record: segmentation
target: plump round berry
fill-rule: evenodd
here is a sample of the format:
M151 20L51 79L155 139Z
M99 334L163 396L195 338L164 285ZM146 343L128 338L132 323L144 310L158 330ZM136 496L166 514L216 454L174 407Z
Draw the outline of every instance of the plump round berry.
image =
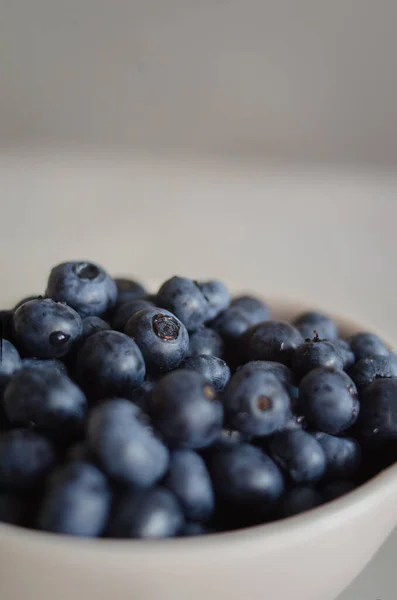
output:
M21 368L21 360L18 351L12 343L6 339L0 337L0 391L6 385L13 373Z
M258 360L266 360L278 362L288 365L291 361L294 352L304 341L298 330L288 323L281 321L266 321L248 329L244 336L243 345L247 361Z
M139 283L135 281L125 278L115 278L114 280L116 284L118 293L117 300L117 304L122 304L122 303L141 298L147 294L146 289Z
M360 437L369 441L374 440L380 440L385 441L397 439L397 379L391 378L389 379L377 379L365 388L361 396L361 401L360 414L356 425L357 431Z
M126 326L130 318L140 311L144 309L153 307L153 304L147 300L140 298L142 299L135 299L127 301L117 306L115 310L111 321L113 329L119 331L124 332Z
M364 358L357 361L349 370L349 375L353 380L360 391L377 379L386 378L397 377L397 356L390 352L388 356L375 356L371 358Z
M96 467L89 463L74 461L60 468L51 475L39 510L37 524L40 529L51 532L84 537L96 537L102 534L105 528L110 509L111 495L105 477Z
M43 299L43 296L41 295L29 295L31 296L27 296L22 299L16 304L11 312L13 313L14 312L21 306L26 303L32 300Z
M84 426L87 409L87 401L83 391L67 377L54 370L46 369L23 369L16 373L7 386L5 391L3 400L5 413L11 424L23 426L34 425L37 430L44 433L55 441L68 442L80 437Z
M83 328L81 319L77 312L64 304L48 299L40 299L27 302L15 311L13 323L15 338L19 347L26 355L41 358L61 358L68 354L77 340L81 337Z
M290 412L290 399L286 389L275 376L271 373L255 369L251 371L247 369L240 369L231 379L224 392L223 402L224 406L226 423L233 429L255 436L267 436L282 428L287 422Z
M231 449L218 452L213 455L210 462L210 471L216 494L222 499L242 509L251 509L265 515L274 505L282 495L284 488L283 476L275 463L264 453L260 449L248 444L241 444Z
M345 370L349 369L355 362L355 358L354 354L351 349L349 344L346 340L340 339L333 339L332 342L333 346L338 350L342 357L344 365Z
M148 370L155 372L167 372L177 367L187 354L189 346L189 337L186 328L181 321L168 311L160 308L152 307L141 310L130 318L125 328L125 333L135 340L142 353Z
M338 349L330 341L322 340L316 336L311 340L306 342L298 347L293 354L292 361L292 368L294 373L298 380L314 369L320 367L328 367L339 370L343 370L344 366L344 360Z
M357 361L364 358L370 358L376 356L389 356L389 350L382 340L375 334L365 332L361 332L352 336L347 340Z
M260 300L252 296L248 295L241 295L233 298L231 302L231 306L237 307L245 312L249 317L252 325L271 319L271 312L268 306L267 306Z
M117 286L113 279L106 273L102 267L93 263L81 261L79 262L69 262L61 264L53 268L50 274L47 286L46 295L54 300L58 302L64 302L77 311L82 317L91 316L100 316L104 315L115 306L118 295Z
M55 454L51 443L43 437L29 430L21 429L15 429L6 432L0 433L0 488L8 490L25 490L32 489L41 484L43 480L53 467L55 463Z
M347 374L341 371L321 367L310 372L302 380L300 386L300 405L304 414L312 426L317 429L332 434L338 434L348 429L356 420L359 413L360 405L356 386Z
M155 387L149 399L150 413L156 426L169 444L174 447L178 447L195 449L207 447L216 439L220 432L223 422L223 407L218 399L215 388L199 373L192 371L180 369L172 372L164 376Z
M169 453L166 447L153 433L144 420L138 408L128 400L122 399L112 399L105 402L93 409L89 417L87 434L89 447L101 467L107 475L116 481L138 487L150 487L165 475L169 462Z
M315 489L306 485L298 485L287 491L280 501L278 508L280 517L289 517L307 511L320 505L323 503L323 499L319 492Z
M18 495L13 492L0 491L0 522L16 525L23 525L28 512L29 502L30 498Z
M223 389L229 380L231 375L230 369L226 362L216 356L204 355L199 356L188 357L182 364L181 368L195 371L202 374L215 388L215 389L219 391Z
M354 490L356 486L353 482L344 480L338 480L329 483L324 486L322 490L322 495L325 501L330 501L338 498Z
M322 432L314 432L314 436L321 446L324 452L326 459L326 474L328 479L349 479L357 472L361 462L361 449L360 445L355 439L348 437L338 437Z
M57 359L48 359L30 358L26 358L21 361L21 369L36 369L40 371L44 369L46 370L55 371L61 375L67 376L68 373L65 364L61 360Z
M294 376L291 370L284 364L272 361L263 361L260 360L256 361L250 361L241 366L237 370L237 372L250 373L256 371L260 371L266 373L270 373L276 377L284 386L289 392L292 392L296 385Z
M208 303L207 317L207 321L213 320L215 318L224 310L229 306L231 298L228 289L223 282L216 280L210 280L212 281L201 282L198 284L202 292Z
M191 334L189 338L189 345L188 356L207 355L217 356L217 357L222 359L224 358L225 350L223 339L214 329L203 326Z
M269 454L295 484L316 482L324 476L326 468L326 458L323 449L317 440L310 434L297 428L296 430L286 431L274 435L270 440L268 446Z
M175 537L183 530L184 522L182 510L174 495L167 489L159 487L144 491L130 491L125 493L118 500L115 505L108 529L108 536L116 538L133 538L154 539Z
M141 351L135 342L125 334L113 331L101 331L90 336L78 352L76 366L78 380L89 396L93 398L103 398L115 396L130 397L134 389L143 383L145 375L145 364Z
M191 450L185 449L172 452L168 474L163 484L174 493L182 508L186 519L198 522L208 520L211 516L214 510L215 504L214 494L211 480L204 461L197 453Z
M110 325L105 321L99 317L95 316L89 316L82 319L83 330L82 331L82 341L83 341L95 333L101 331L110 330Z
M198 283L188 278L174 277L164 283L159 290L157 297L157 304L165 308L175 315L186 327L190 331L194 331L204 324L209 318L211 312L208 301L204 295Z
M321 339L328 340L333 340L338 338L338 329L336 324L330 317L318 312L313 311L311 312L306 312L300 315L294 320L293 324L305 339L309 339L313 338L316 331Z

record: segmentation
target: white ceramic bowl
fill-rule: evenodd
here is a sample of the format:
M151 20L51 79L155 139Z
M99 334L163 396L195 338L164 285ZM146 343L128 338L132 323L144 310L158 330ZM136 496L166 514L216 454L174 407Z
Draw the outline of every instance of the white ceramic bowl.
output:
M246 597L252 600L333 600L366 565L397 523L397 465L389 468L350 494L303 514L277 522L236 532L164 541L84 540L46 534L5 525L0 525L0 600L241 600ZM306 307L272 302L276 317L289 319ZM343 333L347 335L366 328L345 319L337 319Z

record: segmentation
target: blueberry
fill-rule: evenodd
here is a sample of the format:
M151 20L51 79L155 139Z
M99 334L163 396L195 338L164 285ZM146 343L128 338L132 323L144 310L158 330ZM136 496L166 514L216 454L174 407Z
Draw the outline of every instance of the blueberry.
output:
M56 301L60 302L64 302L77 311L82 317L91 316L100 316L104 315L115 306L118 294L117 286L113 279L99 266L93 263L85 262L69 262L61 264L53 268L50 274L47 286L46 295Z
M389 356L389 350L381 339L376 335L371 333L361 332L350 337L348 341L357 361L363 358L370 358L376 356Z
M6 432L0 433L0 488L11 490L25 490L32 489L41 484L43 480L53 467L55 463L55 456L53 448L49 441L36 433L29 430L21 429L16 429Z
M164 376L154 388L149 401L150 413L156 426L169 444L175 447L197 449L209 446L219 435L223 422L223 408L212 385L198 372L180 369L172 372Z
M102 534L105 528L110 508L111 495L104 475L92 464L75 461L62 467L51 475L39 510L37 523L39 528L46 531L84 537L96 537Z
M111 321L113 329L119 331L124 332L126 326L130 318L138 312L143 309L150 308L154 305L152 303L146 300L142 299L134 299L125 302L117 306L114 313Z
M67 375L67 369L65 365L61 360L55 359L24 358L21 362L21 369L27 369L48 370L55 371L61 375Z
M202 292L208 303L207 318L208 321L212 320L217 317L220 313L228 307L230 303L230 295L226 285L217 280L210 280L212 281L202 282L198 284Z
M207 355L217 356L219 358L223 359L225 351L223 339L214 329L203 326L191 334L189 340L189 347L188 356Z
M49 369L23 369L15 374L5 389L3 401L5 413L11 424L27 426L34 425L37 430L46 434L56 441L69 442L81 436L85 421L87 408L87 401L83 392L67 377Z
M21 360L19 354L17 350L11 342L6 339L0 338L0 391L6 385L13 373L21 368Z
M360 445L355 439L348 437L338 437L322 432L314 432L314 436L321 446L325 455L327 464L326 471L327 478L334 479L348 479L357 473L361 460L361 449Z
M189 337L186 328L181 321L172 314L166 310L154 307L141 310L129 319L124 332L129 336L134 339L141 351L146 363L147 369L154 372L166 372L176 368L187 354L189 346Z
M13 342L13 310L0 310L0 339L5 339Z
M123 333L112 331L101 331L90 336L78 352L76 366L77 376L82 386L92 398L103 398L115 396L129 397L135 388L142 384L145 376L145 364L141 351L133 340Z
M328 368L320 367L307 374L302 380L300 386L300 404L307 419L313 427L326 433L337 434L347 430L356 421L360 406L356 387L354 383L346 373Z
M235 506L238 506L240 511L252 510L265 516L282 495L284 488L283 476L275 463L264 453L260 449L248 444L240 444L233 448L216 453L212 457L210 463L210 470L215 492L220 498Z
M236 340L252 326L252 321L249 313L237 306L231 306L223 312L212 322L211 326L222 338L225 342L230 344Z
M14 314L13 324L15 337L18 345L26 355L41 358L60 358L66 356L82 334L83 327L81 319L75 310L64 304L47 299L33 300L22 305Z
M157 382L150 380L146 379L141 385L133 391L129 399L136 405L144 412L148 412L149 408L149 399L152 392Z
M365 388L361 396L361 403L360 414L356 426L357 431L360 437L365 440L386 441L397 439L397 379L391 378L389 379L377 379Z
M315 330L321 339L328 340L333 340L338 338L338 329L336 323L329 317L321 313L312 311L314 312L306 312L300 315L294 320L293 324L299 331L304 338L313 338Z
M25 498L14 493L0 491L0 522L16 525L21 525L24 523L26 515L28 511L28 498Z
M218 391L223 389L229 380L231 375L230 369L226 362L221 359L214 356L206 355L199 356L188 357L182 364L181 368L195 371L202 374Z
M110 330L110 325L105 321L99 317L95 316L89 316L82 319L82 324L83 328L82 333L82 340L86 339L95 333L101 331Z
M140 411L134 404L124 399L112 399L104 402L92 410L88 423L88 438L89 448L106 474L116 481L138 487L148 487L152 485L165 475L169 462L169 452L162 442L156 437L142 418Z
M290 413L290 399L286 389L273 373L258 369L250 370L242 368L234 374L225 390L223 400L226 422L231 428L253 436L268 436L281 428L287 423Z
M164 485L174 493L182 508L186 519L196 521L205 521L209 519L213 513L215 501L211 480L203 459L196 452L186 449L184 450L176 450L171 455L170 465L167 477L164 481Z
M252 296L247 295L243 295L233 298L231 305L233 307L237 307L242 310L249 315L250 321L252 325L271 319L271 313L269 308L260 300Z
M311 340L306 342L298 347L293 354L292 363L292 368L296 377L300 379L312 370L318 367L329 367L334 369L343 370L344 366L344 361L342 356L333 343L325 340L322 340L317 336Z
M354 483L350 481L343 480L341 481L334 481L329 483L324 486L322 490L322 494L325 500L329 501L333 500L353 491L356 487Z
M43 299L43 296L39 295L33 295L25 297L18 302L14 307L13 311L10 312L15 312L19 307L28 302L32 300Z
M289 517L307 511L320 505L323 503L323 497L313 488L306 485L298 485L290 489L282 498L279 504L279 515L282 517Z
M246 372L261 371L266 373L270 373L276 377L293 396L297 395L294 389L296 387L294 375L290 369L284 364L272 361L259 361L251 361L246 363L238 368L236 372Z
M119 304L140 298L146 295L146 291L144 287L139 283L135 281L129 279L123 278L117 278L113 281L115 281L117 288L118 293L117 302Z
M186 327L190 331L194 331L204 324L209 318L211 311L208 301L204 295L198 283L188 278L174 277L164 283L159 290L157 297L157 304L172 312Z
M347 370L353 365L355 361L355 357L351 349L349 344L346 340L340 339L336 339L332 341L333 346L338 350L342 357L344 364L344 369Z
M296 430L286 431L276 434L270 439L268 446L269 454L290 478L295 483L311 483L320 479L324 476L326 468L326 459L324 451L318 441L310 434L297 428Z
M183 530L184 520L181 508L175 497L169 490L158 487L147 491L130 491L121 496L116 503L108 528L108 536L118 538L136 538L151 539L175 537Z
M281 321L266 321L250 328L244 335L243 345L247 361L258 360L267 360L289 364L296 348L302 344L304 340L298 330L288 323Z
M386 378L397 377L397 358L392 352L387 356L382 356L378 355L371 358L364 358L359 360L353 365L349 371L349 375L353 380L360 391L377 379Z

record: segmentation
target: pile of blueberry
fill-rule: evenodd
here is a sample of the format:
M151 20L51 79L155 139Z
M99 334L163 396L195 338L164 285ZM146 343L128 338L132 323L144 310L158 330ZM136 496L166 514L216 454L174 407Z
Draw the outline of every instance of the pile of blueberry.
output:
M44 296L23 299L14 309L1 311L0 378L0 521L62 534L122 538L158 538L196 535L242 528L297 514L349 492L397 459L397 358L375 334L359 333L346 340L340 338L337 326L328 316L314 312L302 314L292 323L272 320L268 306L251 295L232 298L221 281L200 282L178 276L167 280L153 296L135 281L111 278L99 265L86 262L67 262L52 269Z

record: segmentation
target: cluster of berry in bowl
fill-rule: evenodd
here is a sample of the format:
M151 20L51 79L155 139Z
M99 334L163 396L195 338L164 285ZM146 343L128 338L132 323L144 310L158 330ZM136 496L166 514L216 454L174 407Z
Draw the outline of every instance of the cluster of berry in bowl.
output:
M153 296L135 281L111 278L98 264L68 261L52 269L44 296L23 299L14 309L1 311L0 396L0 521L46 531L79 536L122 538L160 538L198 535L241 528L291 516L320 505L351 491L397 458L397 358L375 334L363 332L341 340L336 322L319 312L303 313L291 323L273 320L269 309L261 300L251 296L231 297L225 285L218 281L199 282L177 276L167 280Z

